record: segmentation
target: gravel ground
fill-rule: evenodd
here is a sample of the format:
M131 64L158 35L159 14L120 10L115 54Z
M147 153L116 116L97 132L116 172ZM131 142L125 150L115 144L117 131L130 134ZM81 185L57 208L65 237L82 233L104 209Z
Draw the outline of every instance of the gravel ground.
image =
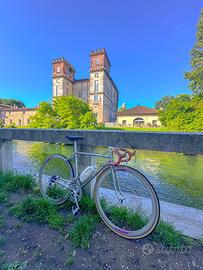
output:
M150 269L162 269L166 270L187 269L203 269L203 247L184 247L178 251L174 249L155 244L147 239L143 239L138 241L126 240L114 234L103 224L98 225L93 235L89 249L75 249L69 240L65 239L65 237L58 232L49 228L48 226L31 223L23 223L18 219L9 215L6 207L0 204L0 215L4 216L5 224L0 230L1 235L6 241L0 245L0 249L3 253L2 260L9 262L17 261L22 262L27 262L26 270L40 270L90 269L97 270L101 269L108 270L106 269L118 270L123 269L130 270L141 269L145 270ZM2 261L0 268L2 270Z

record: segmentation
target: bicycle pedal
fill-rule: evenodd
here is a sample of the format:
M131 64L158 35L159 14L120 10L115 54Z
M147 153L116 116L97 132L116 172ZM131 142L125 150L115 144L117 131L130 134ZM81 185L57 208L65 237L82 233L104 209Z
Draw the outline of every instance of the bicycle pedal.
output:
M80 209L81 208L75 207L77 206L72 206L72 214L75 215L77 214Z

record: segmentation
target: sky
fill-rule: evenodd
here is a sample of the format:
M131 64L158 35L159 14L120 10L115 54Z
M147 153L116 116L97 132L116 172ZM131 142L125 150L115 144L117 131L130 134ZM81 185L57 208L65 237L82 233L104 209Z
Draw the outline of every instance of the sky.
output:
M0 98L15 98L21 100L29 107L35 107L41 100L51 101L52 95L52 59L63 56L71 62L76 68L76 79L89 77L89 54L91 50L105 47L111 62L111 75L119 90L119 106L125 102L128 108L132 107L138 104L153 107L155 102L166 95L176 95L182 93L192 93L188 88L188 83L184 78L184 72L190 70L190 57L189 53L195 42L196 27L203 4L202 0L124 0L56 0L0 0Z

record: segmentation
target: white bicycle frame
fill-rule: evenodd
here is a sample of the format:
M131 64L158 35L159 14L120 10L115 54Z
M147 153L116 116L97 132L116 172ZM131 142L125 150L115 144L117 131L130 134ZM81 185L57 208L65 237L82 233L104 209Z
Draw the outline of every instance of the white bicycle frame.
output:
M108 159L109 161L113 161L113 153L112 151L113 147L108 147L109 151L108 150L109 154L98 154L85 152L81 152L77 151L77 143L78 142L74 141L73 148L73 153L69 159L67 160L71 161L73 158L75 162L75 175L74 180L75 180L80 183L80 187L82 188L84 187L90 182L98 175L100 174L107 165L111 165L107 162L98 170L91 176L86 180L83 182L81 182L79 176L78 161L78 157L79 155L83 155L91 157L100 157ZM114 166L112 164L111 169L113 177L113 182L115 191L118 198L121 202L124 200L124 196L121 191L120 187L117 180L117 177L114 170Z
M91 157L100 157L108 159L109 161L113 160L113 154L111 149L113 148L111 147L109 147L109 154L98 154L86 152L81 152L77 151L77 143L78 142L74 141L73 148L73 154L68 159L69 161L74 160L75 164L75 177L74 179L80 180L79 177L79 171L78 160L78 156L83 155ZM109 162L107 162L98 170L89 178L83 182L80 181L81 188L83 188L85 186L96 176L103 170L105 166L109 164Z

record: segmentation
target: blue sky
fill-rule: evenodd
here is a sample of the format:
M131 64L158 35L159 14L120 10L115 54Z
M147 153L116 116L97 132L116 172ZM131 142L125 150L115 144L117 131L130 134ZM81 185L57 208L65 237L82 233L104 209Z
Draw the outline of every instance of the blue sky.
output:
M52 89L51 73L52 71L51 62L54 57L64 56L77 68L76 78L89 77L89 52L93 49L105 47L112 64L111 75L119 89L119 105L125 102L130 107L140 104L152 107L156 101L165 95L175 95L181 93L190 93L187 87L188 83L184 79L184 71L189 71L189 52L195 42L196 25L203 2L199 0L152 0L144 0L140 1L132 0L119 1L115 0L42 0L10 0L6 1L0 0L0 98L16 98L24 101L27 106L35 106L42 100L51 101Z

